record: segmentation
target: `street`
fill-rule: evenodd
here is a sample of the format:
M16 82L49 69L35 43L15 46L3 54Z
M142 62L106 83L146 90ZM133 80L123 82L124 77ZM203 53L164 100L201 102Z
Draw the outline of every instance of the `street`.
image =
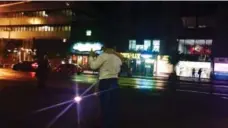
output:
M97 96L93 95L93 89L89 90L84 96L79 104L75 103L73 100L76 94L81 94L93 84L97 81L96 76L88 75L83 75L69 77L56 75L51 75L48 83L48 87L44 90L37 89L35 77L34 73L27 73L17 72L6 69L0 69L2 74L0 77L0 99L1 103L0 108L0 128L14 128L18 127L27 128L81 128L97 128L99 125L99 102ZM120 78L119 82L121 99L119 99L121 108L119 111L120 127L126 128L128 127L135 128L142 127L149 128L153 127L160 128L165 128L169 127L174 128L200 128L204 127L209 128L227 128L228 111L227 109L228 105L226 85L213 85L214 89L213 95L210 94L210 84L198 83L179 82L177 91L174 95L166 94L164 90L165 86L169 83L165 80L153 80L133 78ZM66 107L68 109L61 113Z

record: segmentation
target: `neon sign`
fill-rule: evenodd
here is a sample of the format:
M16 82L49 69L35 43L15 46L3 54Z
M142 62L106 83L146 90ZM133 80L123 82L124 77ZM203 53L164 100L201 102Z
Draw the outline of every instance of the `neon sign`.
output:
M125 58L134 59L140 59L140 55L142 54L136 53L121 53Z

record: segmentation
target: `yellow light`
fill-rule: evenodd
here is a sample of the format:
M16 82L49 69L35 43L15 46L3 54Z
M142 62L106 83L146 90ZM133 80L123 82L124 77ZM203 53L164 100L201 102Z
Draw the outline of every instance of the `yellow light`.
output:
M41 19L37 18L31 18L29 21L30 24L41 24Z
M120 53L126 58L139 59L140 59L140 55L142 54L136 53Z

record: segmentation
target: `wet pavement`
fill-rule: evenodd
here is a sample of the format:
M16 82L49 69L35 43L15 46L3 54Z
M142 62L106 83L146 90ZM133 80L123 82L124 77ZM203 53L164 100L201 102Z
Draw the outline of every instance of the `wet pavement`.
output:
M150 80L131 78L120 78L119 82L120 86L121 98L119 99L121 107L119 112L120 128L140 128L138 127L149 128L153 127L160 128L205 128L227 128L228 124L227 120L228 118L228 104L226 86L218 85L214 85L215 87L214 95L210 95L210 84L180 82L176 93L171 95L164 90L164 86L168 85L168 81L162 80ZM49 125L52 128L80 128L98 128L95 126L99 126L99 108L99 101L96 95L90 95L93 94L93 89L86 94L91 96L83 99L79 106L75 103L68 100L73 100L77 92L81 94L92 84L97 81L96 76L87 75L83 75L68 77L56 75L52 75L48 83L48 88L44 90L40 90L36 88L36 82L33 75L29 73L25 73L11 72L12 78L7 78L3 79L4 75L0 80L0 128L16 128L20 127L25 128L47 128ZM70 101L63 105L43 111L40 110L54 105L68 101ZM69 105L73 103L68 110L63 113L55 122L59 113ZM78 120L80 121L80 125L78 125ZM16 76L17 80L13 78Z

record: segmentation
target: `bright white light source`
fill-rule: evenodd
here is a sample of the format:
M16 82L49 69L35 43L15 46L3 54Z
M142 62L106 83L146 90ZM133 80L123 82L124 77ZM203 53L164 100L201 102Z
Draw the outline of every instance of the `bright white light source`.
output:
M86 30L86 36L91 36L92 35L92 31L90 30Z
M76 43L73 47L74 50L83 51L90 51L92 48L93 51L97 51L101 50L102 46L100 43L84 43L86 44L80 43Z
M65 64L65 61L62 61L61 64Z
M65 37L63 40L64 43L67 41Z
M146 54L142 54L141 57L145 58L143 59L148 59L152 57L152 55Z
M74 98L75 102L79 103L82 99L80 96L77 96Z

